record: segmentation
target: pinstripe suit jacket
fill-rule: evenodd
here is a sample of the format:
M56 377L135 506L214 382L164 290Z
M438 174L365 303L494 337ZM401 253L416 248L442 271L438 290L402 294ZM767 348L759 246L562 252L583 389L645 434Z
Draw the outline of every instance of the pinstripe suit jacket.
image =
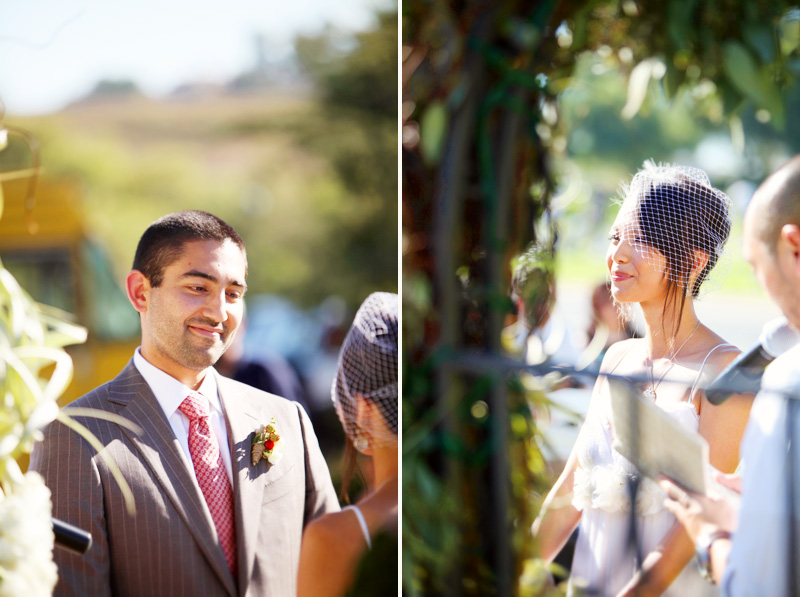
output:
M93 545L83 557L57 547L54 554L60 575L55 595L101 596L106 595L239 595L284 597L294 595L301 537L305 523L323 513L340 509L329 474L309 420L300 405L215 374L227 422L233 472L238 571L236 583L227 566L208 509L168 421L151 390L131 361L117 378L87 394L71 405L109 411L125 417L142 428L141 434L97 418L81 416L78 420L94 433L123 474L134 494L136 514L131 516L124 506L122 494L105 461L83 438L57 421L44 430L44 440L34 447L30 468L41 473L52 492L53 516L92 532ZM273 418L284 445L283 458L273 467L263 460L254 468L250 463L250 443L256 428Z

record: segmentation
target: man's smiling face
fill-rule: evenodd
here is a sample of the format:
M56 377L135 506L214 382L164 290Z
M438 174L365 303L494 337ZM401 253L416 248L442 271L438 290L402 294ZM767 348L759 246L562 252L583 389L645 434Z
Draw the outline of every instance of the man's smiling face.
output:
M231 241L194 241L184 244L181 257L164 268L162 284L153 288L145 277L142 282L145 299L142 314L142 355L151 363L179 380L183 380L185 376L212 366L230 345L243 316L246 267L245 256L239 247Z

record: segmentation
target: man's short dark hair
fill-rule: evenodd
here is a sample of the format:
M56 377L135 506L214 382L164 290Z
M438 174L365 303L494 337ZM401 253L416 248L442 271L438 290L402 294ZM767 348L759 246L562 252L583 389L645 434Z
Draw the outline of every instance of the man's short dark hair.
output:
M782 227L787 224L795 224L800 225L800 155L796 155L768 177L758 190L755 196L760 201L759 208L759 217L754 220L754 229L757 237L766 247L771 255L775 256L778 240Z
M211 240L221 242L229 240L239 247L246 258L244 243L236 231L222 219L203 211L182 211L166 215L150 225L142 236L138 244L133 263L133 269L142 272L153 287L159 287L163 281L163 270L181 257L186 242Z

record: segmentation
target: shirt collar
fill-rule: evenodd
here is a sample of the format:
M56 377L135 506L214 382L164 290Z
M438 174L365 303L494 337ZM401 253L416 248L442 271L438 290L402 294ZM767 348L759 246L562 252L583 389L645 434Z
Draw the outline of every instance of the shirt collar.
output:
M133 360L136 367L149 386L168 418L172 416L192 390L170 375L154 366L143 357L138 346L135 352ZM222 409L218 395L216 379L213 368L209 367L201 384L197 391L207 398L211 407L221 415Z

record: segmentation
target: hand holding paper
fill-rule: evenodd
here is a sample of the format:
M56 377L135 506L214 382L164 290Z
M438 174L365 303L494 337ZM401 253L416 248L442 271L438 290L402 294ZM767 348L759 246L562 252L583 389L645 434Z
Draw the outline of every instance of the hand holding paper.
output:
M710 534L721 529L732 533L738 524L739 504L739 494L734 491L730 481L739 477L717 473L716 480L717 485L726 489L723 493L717 492L716 487L711 489L708 495L687 492L670 480L663 476L658 483L667 495L664 504L665 508L673 514L682 523L694 543L701 534ZM737 497L732 499L732 494Z

